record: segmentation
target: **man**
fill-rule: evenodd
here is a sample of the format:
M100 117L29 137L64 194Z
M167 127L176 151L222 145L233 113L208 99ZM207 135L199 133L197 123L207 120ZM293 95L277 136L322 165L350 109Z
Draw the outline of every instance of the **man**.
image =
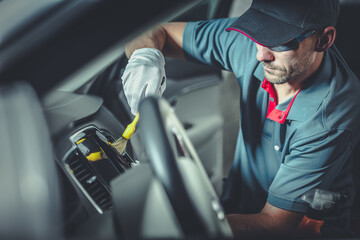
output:
M360 90L359 81L351 71L333 44L336 36L336 23L339 12L339 2L335 0L318 0L282 1L254 0L249 10L237 19L219 19L208 21L181 23L169 23L139 37L127 45L126 54L130 59L129 64L133 64L133 59L141 59L146 66L155 57L157 63L148 69L162 77L150 81L155 91L145 90L148 84L132 73L136 68L136 64L129 68L123 80L125 93L135 114L140 97L153 93L164 87L163 58L160 51L166 56L182 58L192 61L197 61L234 72L239 81L241 89L241 99L240 103L241 117L237 146L233 164L229 177L224 186L222 200L230 224L236 236L276 236L293 234L310 206L300 198L312 189L321 189L341 193L347 200L327 217L321 229L322 234L343 234L349 231L349 212L355 196L355 189L352 172L353 151L359 139L360 101ZM141 55L152 55L147 61Z

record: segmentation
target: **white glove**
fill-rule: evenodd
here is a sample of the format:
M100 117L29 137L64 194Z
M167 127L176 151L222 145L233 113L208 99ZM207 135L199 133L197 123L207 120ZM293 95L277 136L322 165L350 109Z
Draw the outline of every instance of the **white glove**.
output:
M132 113L134 116L138 112L138 108L139 102L147 96L152 95L156 95L161 96L166 88L165 64L165 60L163 54L159 50L151 48L143 48L135 50L129 60L122 77L123 89Z

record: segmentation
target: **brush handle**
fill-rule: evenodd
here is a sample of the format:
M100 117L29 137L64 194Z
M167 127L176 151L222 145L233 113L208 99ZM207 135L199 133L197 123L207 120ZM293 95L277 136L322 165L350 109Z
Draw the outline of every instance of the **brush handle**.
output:
M136 125L139 119L139 113L137 113L132 123L129 124L126 128L123 134L122 133L122 137L128 140L134 132L136 127Z

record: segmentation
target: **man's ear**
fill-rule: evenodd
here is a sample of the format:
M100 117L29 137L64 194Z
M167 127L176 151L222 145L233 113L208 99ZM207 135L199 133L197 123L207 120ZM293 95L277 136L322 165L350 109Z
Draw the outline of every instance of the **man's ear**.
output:
M332 46L335 40L336 36L336 30L334 27L330 26L328 27L327 27L320 33L315 46L315 50L318 52L322 52L326 50Z

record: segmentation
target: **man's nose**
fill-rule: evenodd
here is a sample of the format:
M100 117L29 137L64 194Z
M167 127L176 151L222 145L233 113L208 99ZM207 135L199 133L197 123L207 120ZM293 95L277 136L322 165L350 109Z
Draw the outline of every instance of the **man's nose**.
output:
M262 62L265 61L265 62L269 61L273 61L274 59L274 55L270 49L266 47L259 45L257 45L257 47L258 51L256 56L258 61Z

